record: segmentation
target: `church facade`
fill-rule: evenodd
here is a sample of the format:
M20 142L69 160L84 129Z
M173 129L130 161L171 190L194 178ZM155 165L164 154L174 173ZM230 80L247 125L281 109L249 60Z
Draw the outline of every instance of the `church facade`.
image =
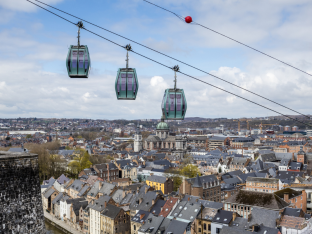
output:
M145 139L144 144L144 149L147 150L155 150L168 149L175 155L179 158L184 158L185 155L187 151L187 137L185 136L173 136L169 134L169 128L168 124L164 122L164 119L162 118L161 122L157 124L156 131L156 135L150 135Z

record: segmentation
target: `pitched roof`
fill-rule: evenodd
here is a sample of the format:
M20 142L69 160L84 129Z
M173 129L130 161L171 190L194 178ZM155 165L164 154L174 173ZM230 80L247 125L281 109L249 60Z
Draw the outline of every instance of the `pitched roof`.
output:
M60 185L61 183L61 185L66 183L66 182L70 180L71 179L67 178L63 173L57 180Z
M149 177L148 176L147 181L150 181L160 183L165 183L167 180L167 178L162 176L159 176L153 175Z
M302 195L302 191L297 191L293 189L289 188L284 188L286 189L282 189L275 192L273 193L275 194L281 198L282 199L284 199L284 194L287 193L289 194L289 199L291 199L298 196Z
M202 184L199 178L199 177L198 173L194 181L192 186L195 187L202 187Z
M220 223L225 224L229 224L231 221L233 217L233 212L224 210L218 210L218 211L215 216L212 220L212 222Z
M120 208L110 204L107 204L107 205L101 213L101 215L108 217L112 219L116 219L115 218L120 212L122 208Z
M190 223L183 222L176 220L173 219L167 227L164 232L165 233L179 234L183 234L186 230L189 224Z
M176 203L177 203L179 199L178 198L170 197L163 206L163 208L159 214L159 216L167 217Z
M240 191L236 193L226 200L226 203L232 203L248 205L253 206L262 207L272 209L279 210L288 206L289 204L273 193L256 192L254 191L240 190Z
M254 206L251 212L251 218L249 224L249 225L262 224L266 225L267 227L274 228L276 227L276 220L280 215L279 216L279 211L277 211L266 209L255 207Z

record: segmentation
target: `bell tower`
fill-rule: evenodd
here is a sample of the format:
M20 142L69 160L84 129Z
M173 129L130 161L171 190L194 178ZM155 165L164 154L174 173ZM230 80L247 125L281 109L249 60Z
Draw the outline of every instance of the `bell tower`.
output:
M137 127L136 134L135 132L134 139L135 137L134 142L134 152L140 152L143 148L143 141L142 136L139 125L138 123Z

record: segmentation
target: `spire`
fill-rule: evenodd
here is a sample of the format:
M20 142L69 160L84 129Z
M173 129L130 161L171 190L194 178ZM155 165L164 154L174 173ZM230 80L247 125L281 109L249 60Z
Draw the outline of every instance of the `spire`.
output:
M202 183L201 182L198 173L197 176L196 176L193 184L192 187L202 187Z

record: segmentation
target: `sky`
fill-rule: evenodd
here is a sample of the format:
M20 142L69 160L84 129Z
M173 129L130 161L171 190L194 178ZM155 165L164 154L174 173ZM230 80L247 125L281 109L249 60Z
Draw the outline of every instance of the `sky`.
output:
M117 100L114 86L118 68L125 67L126 50L85 31L81 31L81 44L88 45L92 66L91 73L88 79L72 79L68 77L65 62L69 45L77 45L77 27L43 10L24 0L0 0L0 118L32 117L43 118L137 119L161 118L161 103L164 90L173 86L174 72L153 62L130 52L130 67L136 68L140 85L136 101ZM206 29L192 24L186 24L174 15L153 6L141 0L40 0L46 3L152 48L275 101L305 114L312 114L310 103L312 99L312 77L256 52ZM251 46L312 74L311 40L312 36L312 2L308 0L267 0L261 1L239 0L178 0L149 0L154 3L162 6L183 16L192 16L193 20L210 28ZM233 118L277 115L275 113L178 73L178 88L184 88L188 106L186 117L222 118ZM84 22L85 28L122 45L131 44L133 50L171 67L179 65L181 71L219 87L285 114L295 113L194 69L109 33ZM77 19L49 8L53 11L71 21L77 23Z

